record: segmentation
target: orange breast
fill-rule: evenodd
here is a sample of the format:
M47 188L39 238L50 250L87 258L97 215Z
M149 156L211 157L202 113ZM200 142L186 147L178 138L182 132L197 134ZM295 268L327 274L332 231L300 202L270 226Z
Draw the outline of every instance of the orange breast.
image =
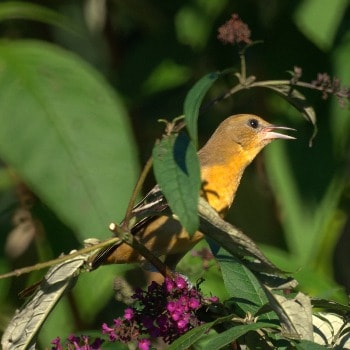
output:
M209 167L202 167L202 178L203 184L202 188L203 192L203 196L216 211L223 215L231 206L241 179L244 169L234 162L229 167L226 165L213 165Z

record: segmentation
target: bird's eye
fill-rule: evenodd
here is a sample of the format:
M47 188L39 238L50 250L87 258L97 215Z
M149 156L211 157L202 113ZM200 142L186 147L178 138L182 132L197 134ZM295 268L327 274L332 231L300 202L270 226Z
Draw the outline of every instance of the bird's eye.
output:
M250 119L248 122L249 126L250 126L255 129L258 128L259 124L258 120L256 119Z

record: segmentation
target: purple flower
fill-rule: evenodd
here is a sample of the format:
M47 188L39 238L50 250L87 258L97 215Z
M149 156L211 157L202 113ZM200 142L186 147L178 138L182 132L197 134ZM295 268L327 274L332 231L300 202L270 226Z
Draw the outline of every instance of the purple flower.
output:
M219 298L215 296L211 296L213 297L208 297L207 300L212 303L218 303L219 302Z
M195 310L199 308L200 306L200 300L196 299L198 298L191 297L189 300L188 304L191 309Z
M140 339L138 343L138 348L141 350L149 350L151 343L149 339L143 338L144 339Z
M166 307L169 312L171 313L175 311L177 306L175 302L173 301L169 301L171 302L168 302Z
M149 349L150 345L150 340L142 337L145 335L153 339L158 337L162 338L164 342L171 343L181 335L191 329L203 322L197 317L196 312L201 306L210 304L210 300L204 297L199 288L201 281L194 286L183 277L177 274L174 279L166 278L161 286L153 281L146 291L137 288L133 297L137 306L125 309L123 317L115 320L113 326L109 327L106 324L102 325L102 332L109 335L111 341L117 340L126 343L132 341L137 341L139 349Z
M134 310L132 308L128 308L124 310L124 317L125 319L130 321L131 320L133 319L134 315Z
M177 288L182 289L186 288L188 285L186 280L181 276L177 276L175 279L175 283Z
M188 323L186 320L182 319L177 322L177 327L178 325L179 330L183 330L187 327Z
M175 283L172 279L168 278L166 278L164 284L165 282L166 290L169 293L171 293L175 287Z
M120 327L121 326L123 321L122 320L121 318L118 318L113 320L115 328L116 327Z
M51 344L55 345L52 348L52 350L59 350L63 349L61 344L60 341L60 337L56 337L55 339L51 341Z
M173 312L171 315L171 316L174 321L177 321L181 318L182 314L180 312L176 311L177 312Z

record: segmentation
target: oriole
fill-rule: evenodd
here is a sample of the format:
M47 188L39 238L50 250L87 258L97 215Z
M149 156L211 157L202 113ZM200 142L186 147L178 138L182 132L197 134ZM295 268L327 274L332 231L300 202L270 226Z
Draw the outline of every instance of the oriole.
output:
M232 204L243 173L245 169L262 149L274 139L293 139L295 138L278 132L274 130L295 130L290 128L271 124L257 116L248 114L240 114L228 117L220 124L206 144L198 152L201 169L202 189L201 194L218 213L223 217ZM170 268L174 268L180 259L204 237L203 233L197 231L191 238L181 226L180 222L170 216L153 216L140 220L130 231L156 256L162 258ZM117 243L111 246L101 250L96 256L92 263L93 269L100 264L142 262L143 258L126 243ZM149 208L154 203L159 206L167 205L158 184L133 209L134 213L140 212L145 207Z

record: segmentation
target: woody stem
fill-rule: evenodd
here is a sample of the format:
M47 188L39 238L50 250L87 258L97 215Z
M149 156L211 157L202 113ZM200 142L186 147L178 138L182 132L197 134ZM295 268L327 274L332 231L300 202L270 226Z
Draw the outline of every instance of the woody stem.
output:
M129 227L129 222L132 215L132 210L134 206L136 199L136 198L139 193L150 170L153 162L151 156L147 161L141 173L135 186L131 197L129 201L125 216L124 223L125 223L125 227Z
M173 273L167 265L166 265L157 257L141 243L140 243L136 237L129 232L124 230L123 228L111 222L109 229L119 238L125 243L132 247L136 251L141 255L157 269L164 277L168 277L173 278Z
M241 68L240 83L243 85L245 85L246 77L246 65L245 54L242 52L239 53L240 58Z

